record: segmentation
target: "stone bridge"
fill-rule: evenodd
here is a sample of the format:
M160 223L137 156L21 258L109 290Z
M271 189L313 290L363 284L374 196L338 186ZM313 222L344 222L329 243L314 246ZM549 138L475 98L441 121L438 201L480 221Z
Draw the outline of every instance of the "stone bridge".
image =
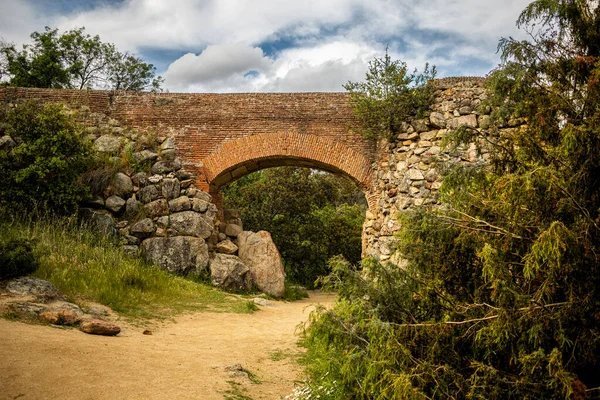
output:
M100 113L118 121L121 126L145 130L153 129L173 138L185 168L196 175L196 187L210 192L218 202L220 187L250 172L269 167L288 165L315 168L349 177L363 190L372 208L376 205L371 191L373 184L373 164L376 158L374 143L353 132L350 127L355 120L346 93L302 93L218 94L186 94L63 90L8 88L0 88L0 102L33 98L51 102L63 102L72 107L87 106L93 112Z
M481 78L465 77L437 80L437 89L429 118L408 122L392 142L366 140L351 129L356 122L346 93L173 94L167 93L89 91L0 87L0 103L17 103L31 98L47 102L64 102L73 110L84 108L113 121L118 126L156 132L162 136L171 137L185 168L196 175L195 187L211 193L216 206L220 206L220 187L250 172L270 167L288 165L315 168L346 176L354 181L365 194L369 207L363 233L363 253L389 258L394 241L394 233L399 229L398 216L402 211L417 205L433 205L437 202L435 194L441 183L438 172L439 162L482 162L486 155L477 153L474 145L453 154L444 151L440 142L448 130L464 124L474 128L487 128L490 110L480 106L487 96Z

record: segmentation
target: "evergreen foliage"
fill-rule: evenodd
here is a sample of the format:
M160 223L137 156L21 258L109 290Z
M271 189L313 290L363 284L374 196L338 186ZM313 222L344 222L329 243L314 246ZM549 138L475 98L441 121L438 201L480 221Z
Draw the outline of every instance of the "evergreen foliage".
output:
M440 194L445 207L437 210L418 210L403 217L399 250L407 263L399 267L366 260L360 269L338 260L326 283L338 290L341 299L333 311L319 309L307 331L309 370L316 383L312 393L322 393L330 398L449 399L600 399L600 160L600 41L600 6L597 2L581 0L536 0L523 11L517 23L529 31L532 41L501 40L503 63L489 79L495 123L487 133L464 127L453 135L455 145L482 138L492 149L491 164L448 168Z
M364 196L353 182L333 175L312 171L306 168L281 167L268 169L250 174L230 184L223 190L226 208L234 208L241 212L245 230L264 230L269 231L283 258L286 270L287 280L312 287L318 277L329 273L327 262L330 257L341 254L354 262L359 262L361 254L361 234L366 208Z
M7 111L4 117L5 133L17 143L13 149L0 150L0 204L5 207L31 209L41 206L55 212L64 213L73 212L78 204L88 193L88 189L79 182L79 178L92 164L92 151L89 143L84 142L81 131L61 105L52 104L42 105L31 101Z
M371 61L364 82L348 82L344 87L350 94L351 105L360 122L356 130L367 138L392 138L394 134L398 133L403 123L410 117L422 117L428 110L433 92L432 87L426 83L435 77L436 69L427 64L421 74L416 70L409 74L406 63L391 58L386 50L385 56Z
M145 63L143 59L127 52L119 52L112 43L103 43L99 37L86 34L84 28L78 28L59 34L57 29L46 28L44 32L33 32L31 36L33 43L18 50L11 44L0 42L0 77L7 76L10 86L29 87L90 89L94 88L141 91L146 90L159 90L163 80L160 76L155 77L155 67L151 64Z

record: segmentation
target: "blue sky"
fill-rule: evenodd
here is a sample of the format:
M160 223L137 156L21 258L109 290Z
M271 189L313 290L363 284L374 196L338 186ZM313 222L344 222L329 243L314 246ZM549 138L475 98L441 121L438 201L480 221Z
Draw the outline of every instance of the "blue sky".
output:
M342 85L348 81L362 81L370 59L383 55L387 46L392 57L403 60L412 68L422 68L426 62L436 65L440 77L474 75L483 76L499 63L496 46L501 37L524 35L515 29L515 19L530 0L505 0L501 2L484 0L174 0L0 0L0 38L18 45L29 42L29 33L43 30L45 25L63 30L84 26L88 33L100 36L103 41L115 43L117 48L135 53L156 66L157 72L165 78L165 88L173 92L261 92L284 91L343 91Z

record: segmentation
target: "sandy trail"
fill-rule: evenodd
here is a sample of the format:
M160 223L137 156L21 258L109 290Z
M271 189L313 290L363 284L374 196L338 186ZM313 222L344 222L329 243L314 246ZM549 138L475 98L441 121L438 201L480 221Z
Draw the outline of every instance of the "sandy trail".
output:
M299 379L300 369L289 356L299 352L295 331L298 324L305 321L316 303L327 305L334 301L334 296L320 293L311 293L311 298L292 303L272 302L253 314L201 313L188 314L177 317L174 322L153 328L153 336L143 335L143 328L122 324L122 333L116 337L104 337L85 334L75 329L65 329L0 320L0 399L222 399L233 386L228 381L235 381L223 367L238 363L256 375L261 383L255 384L238 379L242 393L254 399L278 399L292 392L295 380Z

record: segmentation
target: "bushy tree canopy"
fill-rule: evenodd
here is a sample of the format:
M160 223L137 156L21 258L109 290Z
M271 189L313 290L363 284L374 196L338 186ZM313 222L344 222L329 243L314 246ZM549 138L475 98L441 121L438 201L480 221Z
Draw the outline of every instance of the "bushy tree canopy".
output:
M44 32L33 32L31 36L33 43L25 46L20 50L7 43L0 43L0 77L6 76L10 85L24 87L65 88L86 89L93 88L123 90L159 90L163 78L155 76L155 67L151 64L145 63L143 59L129 53L118 51L113 44L102 42L99 37L86 34L84 28L78 28L59 34L58 30L47 27Z
M444 207L437 210L418 210L404 217L400 250L407 263L403 268L366 261L362 272L340 261L329 281L340 290L341 301L333 312L323 310L315 318L308 337L313 377L327 376L321 384L332 398L592 399L600 397L600 202L600 6L596 0L535 0L523 11L517 23L531 34L530 41L501 40L503 63L488 79L495 125L487 132L464 128L454 133L455 144L483 137L492 149L490 165L455 167L447 170L441 192ZM377 279L365 279L365 271Z
M354 262L359 262L361 254L361 232L366 210L364 196L353 182L333 175L310 170L306 168L280 167L252 173L228 185L224 190L226 207L237 209L241 212L245 229L254 231L263 230L269 231L283 258L288 280L312 287L317 278L329 272L327 261L332 256L341 254Z

